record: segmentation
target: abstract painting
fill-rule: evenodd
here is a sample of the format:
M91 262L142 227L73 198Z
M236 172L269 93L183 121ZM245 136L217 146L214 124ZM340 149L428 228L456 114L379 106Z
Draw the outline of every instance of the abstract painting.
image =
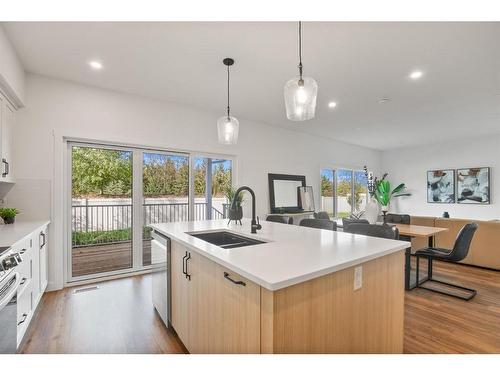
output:
M454 170L435 170L433 171L427 171L427 203L455 203L455 177Z
M457 169L457 203L464 204L490 204L490 169L487 167L483 167L479 168Z

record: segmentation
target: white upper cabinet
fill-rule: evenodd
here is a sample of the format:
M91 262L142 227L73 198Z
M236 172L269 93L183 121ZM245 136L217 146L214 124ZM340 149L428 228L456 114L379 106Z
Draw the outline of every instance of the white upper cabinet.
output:
M4 96L0 92L0 153L1 157L0 170L0 182L14 182L12 158L12 131L15 120L15 109Z

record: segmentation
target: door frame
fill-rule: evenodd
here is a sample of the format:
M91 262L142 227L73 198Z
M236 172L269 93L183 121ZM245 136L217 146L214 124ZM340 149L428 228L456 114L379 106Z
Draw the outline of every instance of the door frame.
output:
M237 157L233 155L211 153L200 151L182 151L160 147L144 146L102 141L80 139L65 137L63 141L65 155L63 163L66 163L64 181L64 217L63 221L65 237L63 242L64 254L64 285L68 286L133 275L151 272L151 266L142 266L142 259L143 250L142 243L142 225L135 225L143 222L142 207L144 201L143 194L143 153L154 153L173 156L184 156L188 157L189 172L188 215L190 221L194 220L194 157L204 157L231 160L231 171L232 185L237 185ZM72 154L71 150L73 146L96 148L132 152L132 268L105 272L75 277L72 276L72 227L71 223L72 213Z

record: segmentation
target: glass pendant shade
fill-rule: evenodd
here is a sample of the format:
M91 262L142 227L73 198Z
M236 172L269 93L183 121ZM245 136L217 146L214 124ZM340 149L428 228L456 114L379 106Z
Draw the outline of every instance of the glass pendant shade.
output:
M318 88L316 81L312 78L306 77L302 77L302 83L299 76L290 80L285 84L284 91L284 95L287 118L293 121L305 121L314 118L315 114L316 103Z
M218 133L218 141L223 144L229 145L236 144L238 140L239 126L239 121L234 117L226 115L218 119L217 123Z

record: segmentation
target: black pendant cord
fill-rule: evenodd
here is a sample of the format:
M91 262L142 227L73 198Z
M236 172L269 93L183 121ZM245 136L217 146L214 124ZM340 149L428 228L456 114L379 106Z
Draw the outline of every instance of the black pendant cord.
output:
M230 100L229 91L229 83L230 79L229 68L229 64L227 67L227 114L228 120L230 117L230 103L229 98Z
M302 60L302 28L301 21L299 21L299 62L298 68L299 68L300 81L302 81L302 73L303 69Z

